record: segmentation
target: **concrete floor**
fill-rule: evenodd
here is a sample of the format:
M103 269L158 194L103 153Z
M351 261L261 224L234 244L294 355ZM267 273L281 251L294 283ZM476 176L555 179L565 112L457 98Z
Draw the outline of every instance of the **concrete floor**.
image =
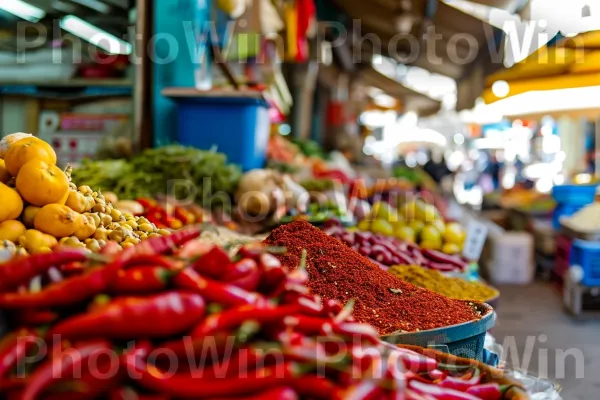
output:
M537 376L545 376L559 383L562 387L561 394L564 400L600 400L600 317L581 319L577 319L569 315L563 308L560 295L556 288L547 283L537 283L531 286L521 287L500 287L501 297L497 311L498 319L492 333L498 342L504 346L506 365L520 367Z

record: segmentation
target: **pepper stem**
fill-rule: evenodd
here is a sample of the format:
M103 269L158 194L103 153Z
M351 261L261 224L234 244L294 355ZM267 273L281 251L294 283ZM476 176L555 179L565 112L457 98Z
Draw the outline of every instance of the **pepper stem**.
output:
M301 270L306 270L307 254L307 250L303 248L302 253L300 263L298 266L298 269Z
M352 315L354 309L355 303L355 299L350 299L344 306L343 308L334 319L335 324L336 323L340 323L344 321L349 317Z

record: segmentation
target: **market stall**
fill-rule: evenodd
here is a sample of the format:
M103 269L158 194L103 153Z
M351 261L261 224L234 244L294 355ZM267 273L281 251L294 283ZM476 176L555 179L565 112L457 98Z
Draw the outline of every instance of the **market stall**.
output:
M519 382L494 367L498 359L484 347L484 338L496 319L492 304L499 292L477 279L477 244L459 220L446 220L438 199L424 191L417 200L406 201L397 195L416 195L417 188L405 172L385 181L356 180L343 163L308 161L316 152L304 147L303 174L310 173L311 185L299 171L291 174L267 169L242 174L219 154L175 146L147 151L127 161L86 162L79 167L58 169L52 147L32 136L20 134L4 141L2 190L11 204L1 216L4 263L0 264L0 309L5 319L1 351L0 387L4 393L29 399L68 395L77 398L126 398L156 394L170 398L221 398L225 396L261 396L265 398L350 398L366 390L373 399L388 394L407 396L456 396L467 399L525 399L528 395ZM214 196L219 189L221 204L182 204L181 193L169 193L159 183L182 174L201 187L211 165ZM187 367L171 373L170 361L200 356L206 344L214 343L214 359L204 365L200 377ZM88 361L103 353L115 353L116 374L100 378ZM236 215L255 211L268 204L263 219L254 221L262 235L250 235ZM30 350L58 334L62 355L31 355ZM72 365L83 367L81 377L74 380L47 374L58 367L67 374ZM265 195L264 203L243 202L250 192ZM444 346L453 356L418 347ZM324 189L315 186L315 178L332 180ZM31 191L29 185L38 176L41 190ZM316 193L324 194L332 208L326 209ZM294 195L307 193L305 209ZM345 344L335 351L323 342ZM78 354L75 364L65 362L73 354ZM213 367L226 363L223 375ZM226 199L233 208L223 207ZM124 345L135 340L134 348Z

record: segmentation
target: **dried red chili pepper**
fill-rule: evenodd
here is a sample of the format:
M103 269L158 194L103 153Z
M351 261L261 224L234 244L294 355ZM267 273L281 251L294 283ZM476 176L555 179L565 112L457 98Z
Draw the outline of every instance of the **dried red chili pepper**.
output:
M32 278L45 272L53 266L60 266L72 262L87 260L87 254L84 250L75 248L61 248L49 253L34 254L29 256L18 256L5 263L0 264L0 292L14 289L21 285L29 282Z
M31 329L21 329L5 336L0 343L0 379L4 378L12 369L16 365L26 356L27 351L33 347L39 338Z
M174 276L175 272L161 267L145 266L138 266L133 268L119 271L117 277L111 285L111 292L119 294L144 294L158 292L166 288L172 277Z
M87 343L68 349L57 358L50 359L35 370L23 394L23 400L35 400L39 394L55 380L61 378L66 378L62 375L69 371L73 371L78 368L92 356L110 349L110 344L106 341L96 341Z
M235 286L217 282L201 276L191 268L187 268L175 276L173 281L176 287L187 290L193 291L200 294L209 302L214 302L220 304L225 307L232 307L247 304L266 304L267 300L261 295L257 293L251 293Z
M145 337L149 338L166 337L186 332L203 318L205 314L205 303L202 297L192 293L170 292L144 298L132 297L120 298L93 312L74 316L64 320L51 329L51 334L60 335L65 339L78 339L102 336L102 337L123 339ZM165 323L157 323L157 321L165 321Z

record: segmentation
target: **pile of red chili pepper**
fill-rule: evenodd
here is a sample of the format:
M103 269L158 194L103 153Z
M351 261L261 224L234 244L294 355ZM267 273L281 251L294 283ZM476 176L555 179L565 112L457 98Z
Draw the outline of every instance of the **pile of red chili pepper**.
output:
M179 229L185 226L201 222L205 222L204 213L196 207L189 209L185 207L178 206L168 207L170 208L164 207L158 202L152 199L142 198L136 200L144 207L143 216L158 227L162 228Z
M334 299L345 303L353 298L357 299L354 314L358 321L371 324L377 328L380 334L388 334L398 331L408 331L427 330L480 319L483 306L477 303L451 299L428 290L416 287L384 271L371 261L340 241L330 236L304 221L298 221L276 228L265 241L268 245L286 246L287 252L278 256L284 266L293 268L298 265L303 248L308 250L308 268L309 277L308 286L313 293L327 299Z
M290 271L268 252L278 250L258 244L241 248L236 257L230 258L225 250L194 239L202 233L198 227L190 227L161 238L152 238L117 253L108 248L101 256L87 254L77 249L57 249L52 253L18 258L0 265L0 310L7 313L11 332L0 341L0 393L9 399L198 399L374 399L430 400L435 399L502 399L502 388L470 366L444 365L429 357L381 342L374 327L356 322L352 315L352 302L346 305L310 294L305 285L308 279L307 271L302 266ZM51 275L37 292L28 292L25 287L33 277Z

